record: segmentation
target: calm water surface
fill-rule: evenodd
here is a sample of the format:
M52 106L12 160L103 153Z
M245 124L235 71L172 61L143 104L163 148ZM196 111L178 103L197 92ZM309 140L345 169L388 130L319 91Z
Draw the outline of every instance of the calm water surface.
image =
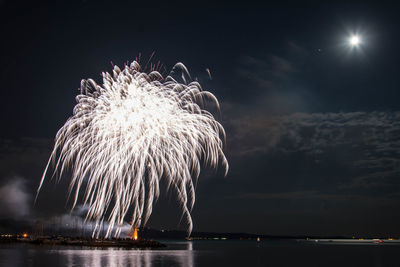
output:
M294 240L286 241L242 241L214 240L212 241L188 241L182 242L162 241L168 245L167 249L147 250L108 248L107 249L54 246L37 246L21 244L9 245L0 245L0 266L9 267L19 266L23 267L28 266L49 266L53 267L66 266L90 266L94 267L107 266L113 267L126 266L143 266L147 267L166 266L188 267L201 266L364 266L400 266L400 245L358 244L319 244L299 242Z

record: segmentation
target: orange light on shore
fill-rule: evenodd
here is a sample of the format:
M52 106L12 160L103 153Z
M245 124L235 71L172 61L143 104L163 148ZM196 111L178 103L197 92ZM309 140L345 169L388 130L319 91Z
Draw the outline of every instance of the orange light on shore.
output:
M28 236L28 234L27 233L23 233L22 237L25 238L29 237Z
M135 228L132 236L132 239L137 240L138 240L138 230L139 229Z

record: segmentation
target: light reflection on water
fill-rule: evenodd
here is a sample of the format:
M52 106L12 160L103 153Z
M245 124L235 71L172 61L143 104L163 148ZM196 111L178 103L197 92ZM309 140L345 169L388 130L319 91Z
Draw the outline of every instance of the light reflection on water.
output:
M106 266L114 267L126 266L164 267L168 266L187 267L196 267L227 266L232 267L255 266L275 266L340 267L348 266L377 267L388 266L399 267L398 257L400 250L400 244L387 245L383 244L326 244L303 242L298 242L294 240L268 240L259 242L248 240L228 240L224 241L218 240L201 240L199 241L164 241L168 248L149 250L111 248L95 248L56 246L47 246L20 244L0 244L0 266L14 267L41 267L45 266L54 267L66 267L91 266L95 267Z
M87 250L65 249L60 250L58 249L50 251L59 255L66 258L66 266L70 267L79 265L95 267L106 266L112 267L129 266L135 266L152 267L161 265L185 267L192 267L194 266L192 242L186 242L185 246L181 246L178 250L137 250L117 249L113 248L107 249L93 249Z
M109 267L136 266L152 267L163 266L194 267L194 251L192 242L168 242L168 247L163 249L133 249L111 248L90 248L59 246L42 246L22 244L7 245L3 246L0 243L0 266L11 267L42 267L46 266L53 267L63 266L70 267L76 267L80 266L91 267L101 267L105 266Z

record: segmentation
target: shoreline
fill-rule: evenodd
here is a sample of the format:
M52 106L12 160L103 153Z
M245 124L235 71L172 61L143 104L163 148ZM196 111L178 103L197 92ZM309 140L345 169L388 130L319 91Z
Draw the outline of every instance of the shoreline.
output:
M103 247L105 248L109 247L132 248L165 248L166 245L157 241L153 240L137 239L139 240L127 239L100 239L84 238L64 237L60 236L56 237L15 237L0 237L0 244L21 243L36 245L43 245L54 246L58 245L65 246L97 247Z
M327 244L331 243L332 244L338 243L357 244L400 244L400 240L396 239L376 239L378 238L372 239L362 239L364 238L358 239L328 239L324 238L326 239L310 239L302 240L303 242L312 243L320 243Z

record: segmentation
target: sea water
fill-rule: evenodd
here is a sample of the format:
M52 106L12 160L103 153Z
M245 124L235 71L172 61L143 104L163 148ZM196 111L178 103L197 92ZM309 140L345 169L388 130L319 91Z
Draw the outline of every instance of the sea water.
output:
M400 244L349 244L343 243L323 244L293 240L262 240L258 242L254 240L206 240L184 241L164 241L163 242L169 247L161 249L133 249L111 248L87 248L64 246L47 246L23 244L0 244L0 266L9 267L24 267L28 266L41 267L47 266L52 267L66 266L70 267L83 266L99 267L104 266L116 267L123 266L142 266L149 267L164 266L188 267L209 266L247 266L333 266L400 266Z

